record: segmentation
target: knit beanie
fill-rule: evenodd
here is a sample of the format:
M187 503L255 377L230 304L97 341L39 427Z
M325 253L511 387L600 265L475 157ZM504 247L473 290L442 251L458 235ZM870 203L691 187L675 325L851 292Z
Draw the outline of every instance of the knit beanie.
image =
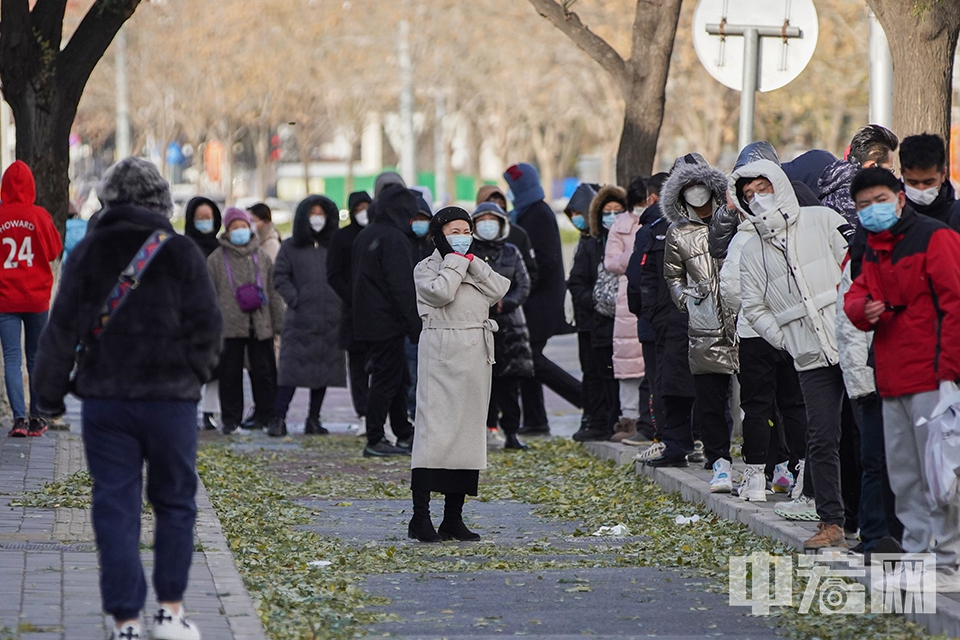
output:
M97 196L106 208L128 205L142 207L170 217L173 211L173 205L169 185L154 164L144 159L129 157L115 164L107 170L97 188Z
M528 163L520 163L508 167L503 175L513 193L515 209L521 210L538 201L543 200L545 196L537 170Z
M465 220L470 226L471 232L474 228L470 214L465 210L456 206L448 206L438 211L430 221L429 232L432 237L442 233L442 228L448 223L455 220Z
M229 207L223 215L223 228L229 230L231 224L240 219L250 225L251 221L249 215L241 209L234 207Z
M406 188L406 185L403 179L398 173L390 171L386 171L379 174L375 179L374 194L374 199L379 199L382 192L385 187L392 184L398 184Z

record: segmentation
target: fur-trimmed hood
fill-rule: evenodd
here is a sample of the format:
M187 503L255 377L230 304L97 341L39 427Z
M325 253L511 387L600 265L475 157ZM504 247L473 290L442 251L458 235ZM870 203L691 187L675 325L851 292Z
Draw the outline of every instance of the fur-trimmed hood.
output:
M711 189L713 198L713 210L726 204L727 178L722 172L709 165L703 157L696 153L691 153L678 158L669 177L661 189L660 202L664 217L669 221L676 224L687 222L702 223L692 208L687 205L683 197L683 190L689 186L701 184Z
M622 188L616 185L605 185L599 189L596 195L590 203L588 220L591 237L599 237L604 230L601 221L603 207L610 202L617 201L626 210L626 191Z

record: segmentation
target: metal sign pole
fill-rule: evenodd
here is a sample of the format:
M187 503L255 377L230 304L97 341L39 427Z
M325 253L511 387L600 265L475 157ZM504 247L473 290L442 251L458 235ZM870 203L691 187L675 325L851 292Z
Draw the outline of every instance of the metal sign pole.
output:
M743 83L740 100L739 139L739 148L742 149L753 140L753 131L757 85L759 72L759 29L750 27L743 30L744 46L743 71Z

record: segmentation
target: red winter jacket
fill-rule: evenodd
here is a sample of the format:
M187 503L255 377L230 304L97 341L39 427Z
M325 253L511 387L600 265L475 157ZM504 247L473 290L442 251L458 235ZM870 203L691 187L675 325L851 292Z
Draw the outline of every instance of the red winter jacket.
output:
M56 259L62 250L61 238L53 224L50 214L44 209L34 204L36 192L34 178L28 166L19 159L4 172L0 186L0 313L40 313L49 310L53 278L50 262Z
M934 219L916 214L908 205L899 221L888 231L868 234L868 244L861 271L844 297L844 309L851 322L861 330L874 330L875 367L879 394L886 398L937 390L940 380L960 380L960 234ZM874 326L867 321L864 312L866 302L879 299L886 303L886 309Z

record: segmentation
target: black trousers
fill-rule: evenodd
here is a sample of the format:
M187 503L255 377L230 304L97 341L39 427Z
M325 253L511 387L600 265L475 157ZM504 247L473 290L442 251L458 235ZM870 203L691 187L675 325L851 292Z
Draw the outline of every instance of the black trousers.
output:
M598 428L606 429L612 432L620 417L619 383L614 376L613 361L613 346L611 345L594 346L594 352L601 381L606 409L606 414L601 416L601 421L597 423Z
M366 414L369 390L369 375L366 368L367 364L367 352L366 348L359 348L348 351L349 381L352 401L356 412L359 417L364 417Z
M413 430L407 411L407 390L409 382L404 336L399 336L385 340L368 343L367 371L370 377L370 383L366 415L366 424L368 444L376 444L384 437L384 425L389 414L392 430L399 440L409 438Z
M220 384L219 391L223 424L227 426L239 425L243 418L243 371L245 353L249 361L249 372L256 411L254 418L258 423L266 424L272 416L275 404L277 377L277 366L273 339L259 340L252 338L225 338L220 363Z
M657 365L657 350L655 342L643 342L642 347L646 373L645 378L646 383L649 387L651 419L655 434L658 434L665 421L665 410L659 384L660 380Z
M526 427L541 427L548 424L543 395L543 385L547 386L569 403L578 408L582 408L582 395L581 382L543 355L543 351L546 345L546 341L531 343L536 377L522 380L521 388L523 407L523 422Z
M835 365L799 372L798 374L804 397L808 429L804 487L806 494L808 484L813 488L818 513L821 522L844 526L845 508L841 490L840 447L843 406L846 395L841 371L839 365Z
M743 425L743 453L746 464L766 464L771 447L779 454L780 443L775 430L770 424L778 412L789 449L798 459L805 458L807 421L803 395L796 370L789 354L772 346L765 339L757 337L740 339L740 372L738 376L741 387L741 408L744 412Z
M693 375L695 390L694 421L699 427L704 447L704 454L709 465L721 458L731 461L730 448L731 438L730 425L727 419L727 404L730 388L731 375L727 374L710 373Z
M664 396L665 418L664 424L660 432L660 440L665 446L663 457L675 460L682 459L688 454L693 452L694 446L691 419L694 403L694 398L683 396Z
M852 402L845 392L841 420L841 436L839 453L840 457L841 487L841 494L843 498L845 519L844 528L849 531L856 531L859 527L859 507L861 495L862 481L860 430L856 413Z
M292 400L297 387L279 386L277 390L274 413L274 417L285 420ZM310 389L310 399L307 420L314 419L319 420L321 408L326 392L326 387L320 387L315 389Z
M579 358L582 372L582 383L581 388L583 412L581 423L581 428L592 428L601 427L607 422L608 406L606 392L595 352L591 343L591 333L587 331L582 331L577 333Z
M517 377L492 377L492 385L490 407L487 424L489 426L496 426L498 421L501 429L507 434L514 434L519 430L521 419L521 410L519 401L521 378Z

